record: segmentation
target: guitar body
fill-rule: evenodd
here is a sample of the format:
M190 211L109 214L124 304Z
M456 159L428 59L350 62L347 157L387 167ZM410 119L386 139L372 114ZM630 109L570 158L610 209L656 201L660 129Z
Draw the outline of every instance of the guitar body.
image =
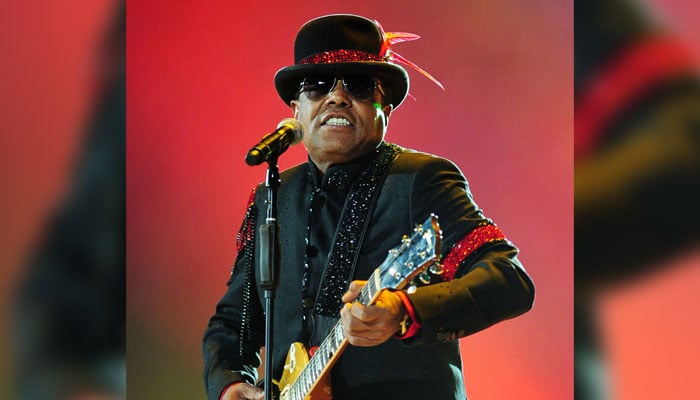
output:
M309 357L308 352L303 344L299 342L294 342L290 347L285 363L283 373L278 383L278 386L281 392L289 385L296 381L301 373L309 362ZM324 374L303 400L328 400L332 399L331 393L330 374Z

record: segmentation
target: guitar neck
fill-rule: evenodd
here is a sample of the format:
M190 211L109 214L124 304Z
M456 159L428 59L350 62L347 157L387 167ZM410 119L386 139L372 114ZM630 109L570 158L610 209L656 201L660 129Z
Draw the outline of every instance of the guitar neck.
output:
M328 334L309 361L309 362L294 383L290 385L289 390L281 396L283 400L304 400L315 388L318 383L330 370L348 343L343 334L342 320L338 320ZM372 304L378 296L381 290L378 278L379 270L375 270L368 280L366 285L362 289L356 301L366 306Z

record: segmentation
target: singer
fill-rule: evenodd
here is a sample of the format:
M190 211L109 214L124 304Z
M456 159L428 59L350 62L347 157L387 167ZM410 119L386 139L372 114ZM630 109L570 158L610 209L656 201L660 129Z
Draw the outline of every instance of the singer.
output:
M395 43L418 38L413 34L384 32L377 22L357 15L330 15L314 19L301 26L294 43L294 64L278 71L274 79L275 89L304 129L301 141L308 152L308 162L282 172L278 197L281 246L274 335L273 374L286 400L307 398L308 392L287 389L299 381L287 373L301 362L297 348L287 369L284 364L291 344L299 341L308 350L323 342L337 321L342 320L342 336L349 343L327 374L319 376L317 398L350 399L467 399L458 339L530 310L534 300L534 285L518 259L518 250L474 202L468 183L457 166L443 158L384 141L391 114L397 111L408 94L409 75L393 52ZM255 386L264 336L263 292L256 283L256 227L265 221L265 190L253 191L238 237L238 252L226 289L207 325L203 338L204 378L208 400L263 399L263 390ZM428 282L419 284L416 290L382 290L373 304L356 301L365 282L405 234L410 234L416 223L422 223L432 212L438 216L443 237L440 254L443 271ZM431 75L400 58L406 64L441 86Z

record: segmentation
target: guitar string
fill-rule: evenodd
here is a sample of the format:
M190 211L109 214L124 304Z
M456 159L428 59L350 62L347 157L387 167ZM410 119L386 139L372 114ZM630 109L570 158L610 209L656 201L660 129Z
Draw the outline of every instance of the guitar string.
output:
M324 340L316 351L319 357L312 357L308 365L304 368L300 374L299 379L292 383L292 388L290 391L293 395L294 400L302 394L301 392L307 393L319 377L321 373L332 357L337 351L344 339L342 331L342 321L339 320L331 330L331 334ZM363 288L358 297L363 304L367 305L377 292L372 293L372 288L378 288L377 273L370 274L367 284Z

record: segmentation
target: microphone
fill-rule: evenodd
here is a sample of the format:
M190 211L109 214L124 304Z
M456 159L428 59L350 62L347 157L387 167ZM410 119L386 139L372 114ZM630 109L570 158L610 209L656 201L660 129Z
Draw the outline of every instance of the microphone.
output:
M249 150L246 156L245 160L248 165L253 166L258 165L280 155L286 151L290 145L297 144L303 138L303 126L298 120L291 118L286 118L280 122L276 130L264 136L259 143Z

